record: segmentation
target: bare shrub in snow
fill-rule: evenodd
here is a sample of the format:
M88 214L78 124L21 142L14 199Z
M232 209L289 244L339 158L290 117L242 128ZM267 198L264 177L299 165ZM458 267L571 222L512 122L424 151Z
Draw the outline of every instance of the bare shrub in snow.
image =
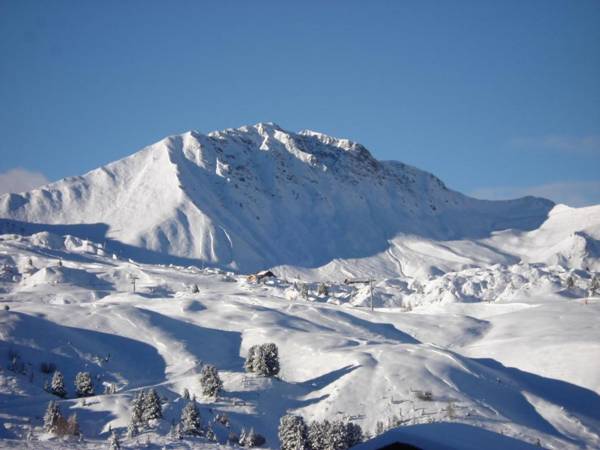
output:
M324 283L320 283L318 287L318 291L317 292L319 296L329 296L329 290L326 284Z
M240 446L249 448L254 447L260 447L266 443L266 439L260 434L255 432L252 427L248 432L243 428L238 441Z
M115 432L113 431L110 436L108 440L108 446L109 450L120 450L121 448L120 442Z
M183 434L181 428L181 424L179 423L173 423L170 429L169 436L170 434L171 439L176 440L182 440L183 438Z
M48 405L44 415L43 421L43 425L44 431L51 433L56 434L60 431L61 426L61 422L65 420L58 406L55 401L51 401Z
M79 436L80 432L78 420L76 414L72 414L67 420L67 433L70 435L75 436Z

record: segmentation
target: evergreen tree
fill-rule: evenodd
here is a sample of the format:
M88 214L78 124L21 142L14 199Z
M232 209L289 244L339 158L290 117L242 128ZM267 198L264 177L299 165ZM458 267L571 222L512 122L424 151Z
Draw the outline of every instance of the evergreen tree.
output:
M348 445L348 449L352 447L359 444L364 438L362 430L360 426L351 422L345 423L345 431L346 441Z
M185 400L190 400L190 394L188 389L186 388L184 388L182 394L182 398Z
M249 350L245 365L247 371L256 373L265 376L273 376L279 374L280 369L277 344L271 343L267 343L265 344L252 346Z
M138 430L144 425L144 414L145 396L144 391L139 391L132 401L131 408L131 419L130 423Z
M62 415L58 406L55 401L51 401L48 405L44 416L43 421L44 430L51 433L58 434L61 427L61 423L64 419Z
M590 296L600 294L600 274L596 273L593 277L591 281L589 290L590 292Z
M143 421L146 423L151 420L155 420L162 419L162 405L159 397L154 389L150 389L144 396L143 411Z
M260 367L259 373L263 375L272 376L277 375L280 370L278 353L278 349L275 343L268 343L261 346L262 351L261 360L262 363Z
M204 365L201 372L200 379L200 383L202 388L203 394L208 397L217 397L219 393L222 388L223 384L219 376L217 369L212 365Z
M575 284L575 280L574 280L573 276L569 276L566 281L566 286L569 290L570 289L574 288Z
M302 417L293 415L285 415L280 420L280 424L278 430L278 435L280 442L280 446L281 450L303 450L308 449L308 444L307 427Z
M199 288L197 284L195 284L192 286L192 290L191 292L195 294L198 293L199 293Z
M49 389L51 393L61 398L65 398L67 394L64 384L64 377L60 371L55 371L52 378Z
M331 430L331 425L326 419L322 422L316 421L312 422L308 429L308 439L309 447L314 450L321 449L326 449L329 441L329 437Z
M181 424L181 430L183 434L188 435L200 435L202 430L200 413L196 403L193 399L186 405L182 411L180 422Z
M255 372L254 365L257 354L259 350L259 345L252 345L248 351L248 352L244 366L246 371L249 372Z
M85 397L94 395L94 389L91 376L89 372L80 372L76 374L75 383L76 393L78 397Z

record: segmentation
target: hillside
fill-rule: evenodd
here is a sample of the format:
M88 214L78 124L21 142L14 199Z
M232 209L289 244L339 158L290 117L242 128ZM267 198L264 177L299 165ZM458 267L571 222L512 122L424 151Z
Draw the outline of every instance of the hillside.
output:
M372 435L382 428L403 426L379 439L401 439L427 449L465 448L460 442L476 439L490 448L519 449L539 444L548 449L591 449L600 446L600 369L595 357L600 350L599 297L588 297L589 273L552 267L542 268L525 264L457 272L423 282L420 290L398 277L376 284L376 300L397 306L370 310L363 288L329 282L327 294L318 294L318 283L308 284L306 298L289 280L273 278L258 284L219 269L140 264L106 255L102 244L42 232L31 236L9 235L0 236L0 302L10 310L0 310L0 397L0 445L4 448L105 448L110 429L115 430L126 448L137 448L148 440L157 448L217 448L204 438L170 439L170 422L178 419L185 400L180 396L185 387L198 397L203 426L211 424L222 446L230 433L253 427L267 438L267 448L278 448L277 427L280 416L288 412L304 416L307 421L348 418ZM140 389L155 388L163 399L163 419L136 438L124 437L131 415L131 402ZM50 400L56 398L63 413L76 413L86 442L53 439L41 429L43 411ZM251 345L274 341L280 349L281 371L278 378L265 378L244 372L243 363ZM224 382L224 391L217 400L203 397L198 376L203 363L216 365ZM53 364L64 374L68 396L64 401L43 390L49 376L40 371L43 362ZM83 369L92 373L96 394L85 402L74 397L73 378ZM509 295L472 289L474 285L507 285L514 281ZM230 417L229 429L219 425L216 416L225 413ZM452 299L433 295L441 285L444 292L456 292ZM470 297L457 295L469 291L457 280L472 280ZM576 280L572 288L564 288L569 275ZM115 392L102 394L114 382ZM131 290L136 277L136 293Z

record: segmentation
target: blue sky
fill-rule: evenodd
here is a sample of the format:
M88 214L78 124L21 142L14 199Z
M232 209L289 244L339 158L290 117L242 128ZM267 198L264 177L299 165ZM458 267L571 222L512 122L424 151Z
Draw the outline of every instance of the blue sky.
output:
M0 191L34 171L52 180L79 174L126 155L165 136L193 129L203 132L271 120L292 131L308 128L361 142L380 159L397 159L434 173L456 190L491 198L536 194L577 205L600 202L600 1L337 1L292 2L204 1L0 1Z

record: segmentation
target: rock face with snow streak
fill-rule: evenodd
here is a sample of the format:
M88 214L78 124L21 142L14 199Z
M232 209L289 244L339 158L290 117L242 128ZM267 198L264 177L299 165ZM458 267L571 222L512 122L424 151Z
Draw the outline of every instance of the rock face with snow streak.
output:
M394 274L417 274L460 269L484 263L513 263L523 256L502 250L503 243L482 243L503 230L511 230L510 238L532 232L545 222L554 204L547 200L529 197L510 201L486 201L474 199L448 189L439 179L430 174L398 162L377 160L360 144L310 131L288 132L273 124L258 124L204 135L196 132L169 137L130 156L78 177L67 178L30 192L0 196L0 232L37 232L46 230L107 243L106 250L144 261L165 261L165 256L247 272L273 266L316 268L348 259L358 261L356 273L384 270ZM581 252L597 252L597 236L594 231L575 238ZM413 248L415 243L433 248L425 254ZM353 274L352 267L344 271Z

